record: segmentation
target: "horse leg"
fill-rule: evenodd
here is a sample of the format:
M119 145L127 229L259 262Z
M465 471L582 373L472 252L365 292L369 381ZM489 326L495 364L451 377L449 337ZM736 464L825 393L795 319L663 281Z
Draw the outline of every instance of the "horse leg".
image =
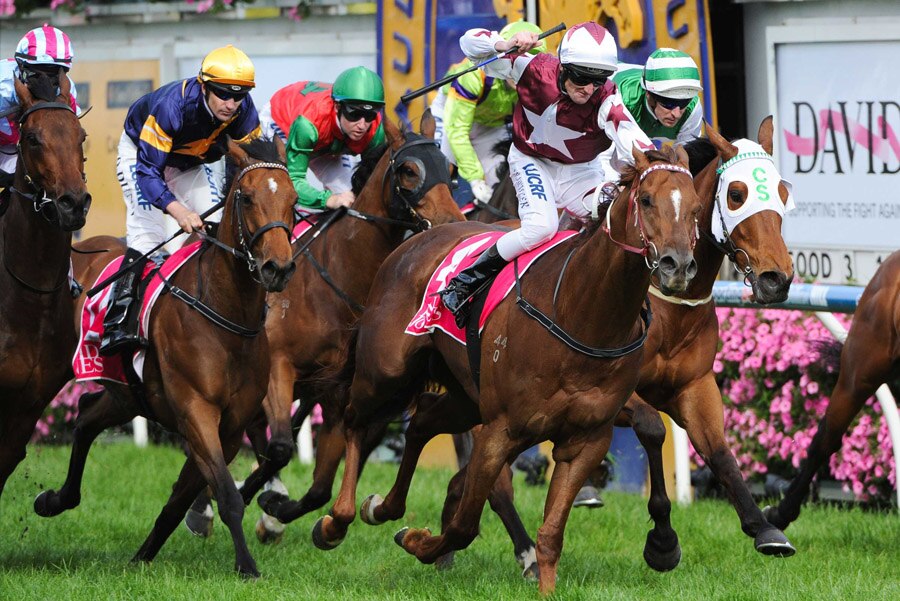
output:
M727 445L724 434L724 413L719 389L711 372L683 388L677 394L671 415L679 424L683 425L695 448L725 488L727 496L737 512L743 532L755 540L755 549L763 554L784 557L789 557L795 553L795 549L780 530L768 522L760 509L755 503L738 467L737 461Z
M807 496L812 479L818 471L841 446L843 436L867 399L873 395L879 386L889 378L891 371L891 356L881 349L871 348L879 345L871 345L864 351L854 348L856 339L851 336L843 350L838 380L832 393L828 406L808 449L806 459L801 463L799 474L794 478L778 506L766 509L765 514L772 525L785 528L799 516L801 505ZM864 325L855 323L854 328ZM868 340L878 340L874 337Z
M654 527L648 534L644 549L644 558L648 566L658 571L667 571L675 568L681 560L681 550L677 535L670 522L671 504L666 491L663 464L662 449L665 438L665 425L658 411L646 403L636 395L632 395L620 413L627 416L641 444L647 453L650 481L650 494L648 504L648 511L654 522Z
M125 423L137 415L129 406L116 402L111 394L105 390L81 394L78 403L78 415L75 422L74 437L66 480L59 491L49 490L41 492L34 500L34 511L41 517L52 517L79 505L81 497L80 490L85 466L90 447L98 435L108 428Z
M32 404L32 411L22 411L22 407L14 401L4 403L0 402L0 497L9 477L18 465L25 459L27 444L44 409L43 404L36 408Z
M612 433L612 425L608 424L597 431L593 438L585 442L571 443L554 447L553 454L555 465L549 486L544 513L544 521L538 530L536 552L539 571L539 590L544 596L554 592L557 576L557 568L563 545L564 529L576 495L588 477L597 467L608 452Z
M404 528L395 535L395 541L409 553L415 555L422 563L432 563L447 553L467 547L477 535L483 509L491 490L515 447L514 443L509 439L505 420L497 420L484 426L475 435L472 457L466 468L462 494L453 516L442 530L440 536L432 536L430 530Z

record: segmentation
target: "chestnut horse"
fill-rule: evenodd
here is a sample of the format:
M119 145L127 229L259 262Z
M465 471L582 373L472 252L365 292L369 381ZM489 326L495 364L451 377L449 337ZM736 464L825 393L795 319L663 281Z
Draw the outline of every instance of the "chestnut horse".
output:
M291 406L298 396L303 402L295 421L299 421L319 402L326 417L318 436L313 484L283 521L289 521L324 505L331 497L333 480L344 450L341 410L329 399L320 398L309 384L312 375L337 361L362 308L380 264L410 233L464 218L450 195L448 163L433 140L433 124L423 124L423 136L402 132L389 119L384 122L387 144L367 152L353 177L353 189L357 196L350 212L327 228L297 261L298 274L284 291L269 296L270 308L266 324L271 360L268 389L261 414L248 432L260 465L243 483L241 493L248 504L262 485L289 462L293 448ZM194 505L189 528L204 535L209 528L198 519L209 501L202 495ZM265 533L265 519L258 524L257 535L265 542L275 535ZM266 424L271 428L271 436L266 440ZM297 244L305 243L305 236Z
M843 436L867 399L883 384L887 384L895 397L900 399L900 250L891 254L880 266L862 294L849 333L841 351L838 378L825 413L807 451L807 458L802 462L798 476L794 478L778 506L766 508L765 513L770 522L784 529L799 517L801 505L808 494L811 482L816 473L841 446Z
M473 381L465 349L440 332L424 336L405 336L404 329L420 305L429 278L446 254L464 239L492 228L472 223L448 225L407 241L382 264L357 331L354 353L350 353L340 376L346 379L354 369L345 416L348 443L346 465L341 490L331 514L317 521L312 537L318 548L332 548L342 541L354 516L360 442L370 426L404 408L425 378L434 377L446 387L454 400L452 412L465 414L469 423L482 422L466 472L462 497L442 535L433 538L427 530L404 530L398 542L422 561L430 564L446 553L467 546L476 536L484 503L503 466L532 444L549 439L555 442L555 466L537 546L541 591L553 591L565 522L578 488L606 454L612 433L612 420L635 387L642 354L637 352L646 333L640 316L653 269L666 292L684 291L697 268L692 253L700 208L683 151L634 151L636 169L629 170L626 189L608 211L606 225L560 244L535 263L521 283L521 295L507 297L494 311L483 330L480 385ZM552 332L517 307L526 297L533 308L552 311L558 329ZM566 332L577 332L578 341Z
M77 339L72 328L73 294L68 278L72 232L83 227L91 201L85 182L83 145L86 135L70 105L70 81L61 73L58 96L56 86L45 74L30 80L28 87L16 79L14 88L20 101L18 159L12 186L0 195L0 364L0 495L13 470L26 457L26 446L44 409L71 376L70 359Z
M35 501L35 512L47 518L79 505L81 480L89 446L100 432L142 414L183 435L190 453L167 503L134 560L151 561L181 520L198 492L208 484L216 493L221 518L230 530L236 553L235 567L243 576L254 577L260 575L245 542L241 522L245 506L227 467L239 449L247 423L258 411L265 392L269 365L268 341L263 331L267 292L283 290L295 270L289 236L296 194L284 164L284 146L260 140L241 146L229 141L228 154L238 172L231 180L217 239L212 239L171 278L167 294L161 295L150 318L150 341L143 367L144 395L139 400L125 384L107 383L104 391L81 396L68 477L60 492L44 491Z
M777 211L761 211L724 232L721 242L712 238L712 224L723 210L734 211L748 203L749 182L735 180L719 193L718 159L725 163L739 155L739 149L707 125L709 141L699 140L688 145L697 193L705 205L700 221L702 234L695 251L699 271L686 291L669 297L652 286L650 299L654 317L645 346L637 393L633 395L618 416L615 425L632 426L648 452L651 488L648 506L656 527L648 536L644 557L650 566L660 571L674 568L680 560L680 547L669 520L671 505L665 491L662 456L665 427L657 409L664 410L686 428L695 446L727 486L746 533L755 538L758 551L774 555L791 555L794 550L783 534L767 522L754 502L725 441L721 398L712 369L718 342L718 324L711 299L712 287L725 256L730 255L753 286L755 300L764 304L785 300L791 282L792 264L781 235L781 217ZM419 452L431 437L452 427L463 428L464 424L450 424L446 418L448 399L427 398L427 404L420 403L407 431L407 445L395 485L383 501L377 494L366 499L360 511L364 521L374 525L401 518L405 510L405 499ZM764 119L758 133L759 144L769 154L772 149L772 119ZM511 498L495 491L494 506L504 513L515 512ZM780 181L775 184L782 204L787 203L788 191ZM526 533L517 532L513 537L516 541ZM762 164L767 158L750 157ZM743 146L753 144L746 140L737 142ZM458 474L455 484L462 484Z

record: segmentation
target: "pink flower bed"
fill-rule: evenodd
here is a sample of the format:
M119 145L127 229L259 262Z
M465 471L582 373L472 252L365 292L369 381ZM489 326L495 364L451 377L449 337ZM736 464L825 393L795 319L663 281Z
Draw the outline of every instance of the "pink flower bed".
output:
M834 369L822 367L816 343L834 338L815 316L798 311L731 309L721 308L717 310L720 325L720 347L714 367L725 405L726 438L746 479L761 479L770 472L789 479L795 475L828 404L828 396L836 380ZM890 499L896 486L896 475L889 433L878 404L873 397L867 403L843 439L842 447L830 460L828 477L841 482L861 500ZM702 465L702 459L691 449L693 460ZM839 316L845 327L849 327L850 319Z

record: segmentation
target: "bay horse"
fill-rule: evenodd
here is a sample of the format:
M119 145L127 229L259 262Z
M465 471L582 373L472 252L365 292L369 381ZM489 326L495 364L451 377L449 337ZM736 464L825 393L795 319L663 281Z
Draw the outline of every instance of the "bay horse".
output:
M467 547L477 534L483 505L502 468L523 450L547 438L553 441L556 464L548 493L544 524L538 532L537 555L542 593L553 591L565 523L574 498L585 478L604 459L611 437L613 419L635 387L642 354L638 353L646 321L639 317L653 271L659 274L661 288L669 292L684 291L697 268L692 255L700 204L695 192L683 151L633 151L636 168L627 171L626 188L608 211L606 225L557 245L534 264L516 293L534 306L553 307L553 319L565 344L518 307L512 295L499 304L484 327L480 382L473 381L465 349L442 333L410 337L403 332L419 305L432 273L448 252L463 240L492 228L477 223L451 224L408 240L383 263L369 297L370 308L363 315L337 381L352 377L345 417L348 444L345 471L339 496L330 513L314 525L313 542L323 550L340 544L356 514L355 502L360 444L372 422L377 423L403 409L425 378L434 377L449 390L455 414L464 414L468 424L482 422L466 471L462 497L441 536L431 537L429 530L402 530L396 540L424 563L432 563L447 552ZM460 419L447 414L447 422ZM577 340L567 333L577 331Z
M201 250L170 278L151 315L143 374L144 392L139 399L126 385L107 381L103 391L81 396L68 475L60 491L44 491L34 501L35 512L47 518L79 505L81 481L89 447L100 431L143 415L184 436L190 452L169 499L134 560L151 561L180 522L198 492L208 484L216 493L221 518L230 530L236 553L235 567L242 576L253 577L260 575L245 542L241 522L245 506L227 466L239 449L247 423L258 411L265 392L269 367L268 342L263 330L267 292L283 290L294 272L290 233L296 194L284 163L284 146L260 139L241 146L229 140L228 155L236 172L230 182L216 239L207 239Z
M341 409L330 399L321 397L310 383L314 374L336 362L361 311L381 262L410 234L464 218L451 196L448 164L434 140L433 122L422 124L423 135L402 132L389 120L383 121L388 144L366 152L353 178L353 190L357 197L347 215L334 222L296 261L298 274L284 290L269 296L270 309L266 323L271 363L267 393L263 403L263 411L248 432L260 465L240 486L244 501L249 503L264 484L291 460L293 449L291 405L296 397L303 400L293 421L299 425L317 403L323 407L324 421L317 438L315 470L311 487L279 521L288 522L330 501L334 478L345 448ZM194 505L192 523L198 524L202 535L208 531L198 518L209 501L203 494ZM266 532L264 518L256 529L261 541L269 542L276 534ZM265 428L268 423L271 433L267 441ZM188 525L195 532L197 525Z
M749 204L749 182L734 178L720 193L717 167L737 157L740 150L707 124L708 139L687 144L696 191L704 206L699 222L701 234L695 252L699 270L686 291L669 296L651 283L650 303L654 317L645 343L639 385L615 420L617 426L633 426L648 455L651 487L648 507L656 526L648 535L644 553L647 564L659 571L673 569L680 561L681 550L669 520L671 505L666 493L662 457L665 428L658 410L664 410L686 429L693 443L726 485L745 532L756 539L756 548L762 553L787 556L795 551L783 534L765 520L750 493L725 442L721 395L712 370L718 343L718 323L711 297L712 288L725 256L729 256L752 285L754 300L763 304L783 301L787 296L793 272L790 256L781 236L781 215L776 211L761 211L722 233L725 239L718 241L712 236L712 225L722 211L734 211ZM365 500L359 512L366 523L376 525L402 517L413 472L421 449L436 434L466 427L461 423L451 424L446 416L451 414L447 398L420 398L416 413L407 430L407 444L395 484L385 498L373 494ZM492 507L504 514L516 512L505 485L492 493ZM771 116L761 123L757 137L761 148L771 155L773 130ZM780 202L784 205L788 199L788 190L780 181L775 184ZM456 475L449 494L457 499L463 475ZM528 533L511 531L514 540L519 540ZM749 141L736 142L745 147ZM763 163L766 158L752 158Z
M811 482L816 473L841 446L843 436L864 404L882 384L887 384L895 397L900 399L900 251L896 251L883 261L862 294L847 337L840 352L838 379L832 392L826 411L807 450L807 457L802 461L798 475L793 479L780 503L775 507L766 507L765 514L770 522L784 529L799 517L801 506L808 494Z
M13 471L26 455L26 446L43 411L56 394L71 377L70 359L77 338L72 328L73 294L69 279L72 232L83 227L92 200L85 183L83 146L86 134L70 105L70 80L60 72L58 95L56 83L43 73L29 80L28 86L16 79L15 90L20 102L18 160L12 184L0 196L0 378L0 495Z

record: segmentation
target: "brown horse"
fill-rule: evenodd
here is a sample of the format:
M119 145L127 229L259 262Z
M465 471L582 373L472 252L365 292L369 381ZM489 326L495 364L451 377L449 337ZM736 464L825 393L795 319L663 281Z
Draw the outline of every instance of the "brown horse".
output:
M70 358L76 341L72 326L73 296L68 277L72 232L83 227L91 200L85 184L83 143L86 135L70 105L70 83L68 77L60 75L59 92L47 76L40 76L26 85L17 80L14 87L20 102L19 125L20 129L19 158L12 186L0 195L0 342L0 495L12 471L26 456L26 446L44 409L71 376Z
M357 196L350 213L330 225L297 261L298 274L284 291L270 296L270 310L266 324L271 360L268 389L263 405L265 412L248 431L260 464L241 486L241 494L248 503L264 483L289 462L293 447L291 408L294 398L304 399L295 421L299 421L319 402L327 418L318 435L316 462L312 486L281 520L287 522L324 505L330 499L334 477L345 447L340 408L329 399L321 398L308 382L315 373L335 363L365 302L379 266L410 232L422 231L432 226L465 219L450 196L448 164L433 140L433 122L423 125L424 136L402 132L389 120L384 121L388 145L367 152L352 179ZM197 531L197 517L208 501L202 496L194 506L191 529ZM265 533L263 521L256 532L264 541L273 535ZM271 436L266 440L265 424L271 428ZM206 527L200 521L199 529L203 534Z
M696 222L701 208L686 166L688 157L681 151L633 151L637 168L628 174L626 190L608 211L607 226L560 244L535 264L521 283L521 295L534 307L554 308L555 334L517 308L517 298L510 296L499 305L484 328L480 383L473 381L465 349L441 333L416 337L402 333L420 302L430 276L449 251L465 238L491 229L475 223L449 225L407 241L384 262L369 297L370 308L361 319L354 348L341 373L345 377L355 368L345 415L348 441L346 465L341 490L331 515L318 520L312 540L324 550L340 543L354 518L359 444L369 426L405 407L423 379L432 376L445 385L455 401L453 412L484 424L476 434L472 457L466 469L463 495L442 535L433 538L427 530L405 531L399 542L426 564L447 553L467 546L476 536L483 505L502 468L521 451L539 441L553 439L556 463L537 546L541 590L547 594L554 588L564 526L577 490L607 452L613 419L634 388L641 359L642 323L640 314L653 269L665 291L684 291L697 268L693 258ZM565 333L577 331L578 341Z
M236 568L244 577L260 575L246 545L241 525L245 505L226 466L239 450L246 425L258 411L265 392L269 365L268 342L262 331L267 291L282 291L295 270L289 236L296 196L284 163L284 147L260 140L241 146L229 141L228 152L238 171L230 183L217 240L209 240L203 249L170 278L169 293L160 297L150 319L150 341L143 368L144 395L134 395L128 386L108 382L104 392L85 394L80 401L68 478L59 492L45 490L35 501L35 512L47 518L79 505L82 475L89 447L100 431L143 414L186 438L190 454L154 527L134 560L152 561L184 515L197 493L208 484L216 492L221 518L229 528L236 551Z
M840 447L843 435L868 398L883 384L888 384L895 398L900 398L900 250L890 255L880 266L862 294L849 333L841 351L838 378L825 413L809 446L807 458L802 462L798 476L793 480L778 506L766 508L765 513L770 522L784 529L799 517L801 505L807 496L812 479L819 470Z
M734 181L723 192L728 198L716 198L719 179L716 170L719 158L725 163L738 155L738 147L724 140L713 128L707 127L709 142L702 139L688 145L697 194L703 200L704 210L700 220L702 235L695 251L699 270L686 292L671 296L664 295L654 286L650 302L655 318L649 331L637 390L647 401L635 393L617 417L616 426L633 425L648 453L651 478L650 512L656 525L648 537L644 555L650 566L661 571L674 568L680 559L680 547L669 520L671 506L665 491L661 449L666 430L657 409L663 409L688 429L693 442L727 484L746 533L756 538L757 549L766 554L790 555L794 551L781 532L767 524L753 500L725 443L721 398L711 370L718 344L718 326L713 303L709 303L712 287L725 256L730 254L739 270L753 283L756 300L765 303L785 300L791 279L791 261L781 237L781 217L774 211L763 211L738 224L721 243L711 238L712 225L723 205L733 210L747 202L748 182ZM452 427L462 428L463 424L450 425L445 417L449 411L447 398L426 398L407 429L407 445L395 485L384 500L375 495L368 497L360 510L363 520L374 525L401 518L405 510L405 500L418 456L428 439ZM500 491L492 492L492 507L505 514L515 511L511 498ZM769 117L761 124L758 136L762 148L771 154L772 122ZM782 203L787 200L787 189L778 182ZM513 540L521 539L525 532L516 532ZM459 495L461 491L453 487L451 495ZM461 476L455 477L455 484L462 484Z

